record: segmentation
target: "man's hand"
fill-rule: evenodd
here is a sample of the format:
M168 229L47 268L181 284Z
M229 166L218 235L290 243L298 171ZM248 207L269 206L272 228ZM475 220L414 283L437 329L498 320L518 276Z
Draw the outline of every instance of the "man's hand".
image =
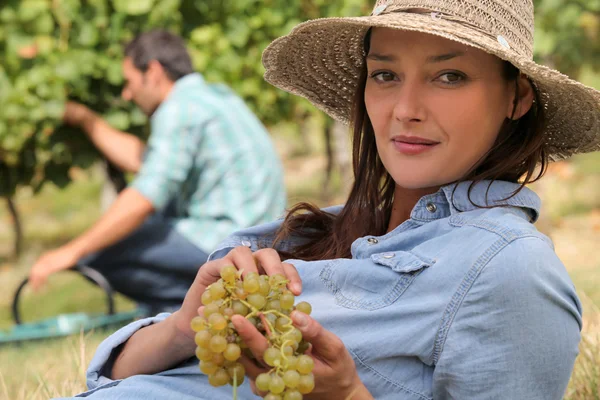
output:
M63 120L66 124L74 126L82 126L85 120L91 115L93 115L93 113L90 109L83 105L75 102L70 101L66 103L64 115L63 116Z
M54 273L71 268L76 264L80 257L78 253L75 250L68 246L64 246L57 249L44 253L36 262L32 268L29 275L29 282L32 286L34 290L38 290L46 281L49 276Z

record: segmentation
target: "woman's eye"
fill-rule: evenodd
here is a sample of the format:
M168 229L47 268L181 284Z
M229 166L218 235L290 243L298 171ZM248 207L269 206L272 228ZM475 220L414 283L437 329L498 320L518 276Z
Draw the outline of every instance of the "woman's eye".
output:
M371 75L372 79L376 80L375 81L383 83L384 82L390 82L394 80L395 78L394 74L387 72L383 71L385 72L376 72Z
M445 73L439 76L438 79L442 81L443 83L451 85L461 83L465 78L463 75L456 73L448 72L450 73Z

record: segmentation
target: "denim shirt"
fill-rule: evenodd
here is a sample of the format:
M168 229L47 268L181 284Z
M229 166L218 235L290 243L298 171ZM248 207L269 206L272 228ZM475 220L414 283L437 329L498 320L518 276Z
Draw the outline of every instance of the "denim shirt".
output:
M383 236L368 236L357 239L351 246L352 258L308 262L292 259L303 281L303 292L299 299L313 304L313 317L342 339L355 362L360 377L375 399L537 399L541 400L562 399L578 352L581 324L581 308L573 285L550 240L535 229L533 224L539 215L540 199L527 187L510 199L503 200L518 187L508 182L496 182L488 189L487 182L476 185L469 197L477 205L489 204L499 207L479 208L469 202L468 183L445 186L436 193L423 197L413 209L410 219ZM156 317L136 322L118 331L101 344L88 370L89 396L94 399L231 399L231 387L212 388L198 369L196 360L192 359L175 368L152 376L140 375L118 382L105 377L103 368L110 360L112 350L125 341L138 329L166 318L166 313ZM247 246L256 251L271 239L281 220L243 230L231 236L211 255L212 259L221 257L236 246ZM245 382L238 392L241 399L256 399ZM285 251L299 242L292 238L280 244ZM339 206L328 211L339 212Z

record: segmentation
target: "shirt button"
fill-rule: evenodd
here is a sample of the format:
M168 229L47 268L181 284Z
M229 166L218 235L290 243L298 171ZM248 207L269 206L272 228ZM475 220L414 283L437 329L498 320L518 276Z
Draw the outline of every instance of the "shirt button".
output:
M251 247L251 243L248 241L242 241L241 244L246 247Z
M370 244L377 244L378 242L379 241L375 238L371 238L367 239L367 242Z
M388 254L385 254L384 253L383 258L388 259L394 258L395 256L395 254L393 253L386 253Z
M426 209L431 213L435 213L437 210L437 206L433 203L429 203L426 205Z

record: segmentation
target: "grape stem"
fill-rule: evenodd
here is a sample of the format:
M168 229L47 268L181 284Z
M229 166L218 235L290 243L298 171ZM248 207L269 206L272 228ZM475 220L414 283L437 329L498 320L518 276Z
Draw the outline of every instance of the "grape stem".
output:
M237 370L233 375L233 400L237 400Z
M265 316L265 314L259 311L258 315L265 328L265 330L269 339L273 339L273 331L274 329L271 324Z

